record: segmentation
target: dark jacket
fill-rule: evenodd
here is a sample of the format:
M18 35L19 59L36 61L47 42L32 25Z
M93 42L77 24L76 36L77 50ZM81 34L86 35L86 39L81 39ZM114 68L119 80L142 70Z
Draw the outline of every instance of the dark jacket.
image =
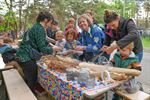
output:
M47 35L49 37L55 40L56 40L55 35L58 30L52 30L50 27L46 29Z
M143 48L140 36L138 32L135 24L133 20L131 19L127 19L121 18L119 22L119 28L116 30L112 30L112 37L111 37L107 35L106 34L106 38L104 44L106 45L110 45L111 42L115 40L118 45L121 49L123 48L132 42L134 42L134 48L133 50L135 54L137 54L143 51Z

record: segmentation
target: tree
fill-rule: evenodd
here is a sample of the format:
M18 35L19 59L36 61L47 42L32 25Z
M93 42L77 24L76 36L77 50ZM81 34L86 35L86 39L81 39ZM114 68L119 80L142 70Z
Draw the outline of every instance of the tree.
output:
M25 4L25 1L23 0L18 0L20 1L16 2L18 4L19 10L19 32L22 28L22 8Z
M103 23L103 18L104 10L107 9L113 10L117 12L120 16L122 16L126 18L129 18L134 17L136 12L135 11L136 7L136 3L135 0L130 1L130 2L126 0L125 10L124 14L123 12L124 2L121 0L114 0L114 2L107 4L109 3L106 3L102 0L100 1L94 5L92 9L93 9L95 18L101 23Z
M47 10L51 12L54 16L55 18L59 20L60 26L62 30L63 30L67 21L70 17L77 19L79 15L83 14L86 10L91 9L96 19L99 23L103 23L103 14L105 9L109 9L114 10L122 16L123 14L123 0L112 0L115 2L109 3L110 4L103 2L106 0L5 0L4 4L7 6L8 10L13 12L14 9L18 10L17 11L13 13L14 18L16 21L16 25L15 27L19 26L19 30L18 28L16 29L20 31L23 27L25 31L27 28L32 26L35 21L37 14L41 11ZM128 2L130 0L126 0L125 11L125 17L130 17L134 16L135 12L134 9L135 11L134 3L135 5L135 0ZM19 2L16 2L17 1Z
M136 1L134 0L124 0L126 1L125 4L126 4L125 9L125 16L123 17L129 18L134 17L136 12L135 12L137 8L136 3Z
M33 0L26 0L26 2L25 9L23 9L22 14L23 20L24 18L23 23L24 23L23 27L24 31L28 28L30 28L35 22L36 17L39 12L44 10L48 10L46 6L45 6L43 1L39 0L36 1L34 0L36 2L30 3L32 2L29 2Z
M4 24L0 26L0 31L8 31L14 29L14 27L16 23L16 17L15 19L13 15L15 14L11 11L10 11L8 12L4 15L3 15L5 19L5 20Z
M150 4L149 0L145 1L147 2L144 2L144 7L146 14L145 23L145 27L148 28L149 27L148 22L149 24L149 18L150 8Z
M28 0L26 1L27 5L27 7L24 11L23 9L24 19L24 24L23 31L25 31L26 30L27 22L28 11L30 0Z
M6 17L6 21L8 22L6 23L7 25L6 26L7 28L5 28L7 31L8 29L12 29L15 30L17 32L17 20L16 19L15 13L14 13L13 8L15 8L16 6L15 0L5 0L5 3L8 9L8 10L5 16ZM12 24L11 21L12 19L14 19L14 22ZM10 18L10 19L7 19L7 18ZM9 21L11 22L9 23ZM11 18L13 18L11 19ZM10 26L10 25L12 25Z
M54 15L56 19L57 18L58 19L62 30L63 29L64 29L66 23L69 18L72 17L76 19L77 19L77 17L85 12L85 10L89 7L86 7L90 4L88 3L84 3L85 0L50 0L48 4L49 4L49 8Z
M10 11L13 11L14 2L13 1L15 0L5 0L5 3Z

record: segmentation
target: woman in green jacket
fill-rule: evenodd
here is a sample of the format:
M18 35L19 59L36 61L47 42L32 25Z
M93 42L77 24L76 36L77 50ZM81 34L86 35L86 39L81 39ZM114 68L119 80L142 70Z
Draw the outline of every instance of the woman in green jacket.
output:
M51 25L52 22L54 18L53 17L51 13L44 11L46 12L40 12L37 17L36 20L36 22L30 30L28 30L28 37L30 42L28 43L26 39L27 36L25 35L24 34L23 39L19 47L19 49L16 55L17 57L16 56L17 61L19 58L19 63L21 66L23 70L25 76L25 80L30 89L34 92L34 87L37 81L37 69L38 67L36 63L36 60L32 58L29 52L32 48L36 49L37 51L42 53L45 54L52 54L54 50L55 51L58 51L59 49L59 48L55 46L56 47L50 47L46 39L46 28Z

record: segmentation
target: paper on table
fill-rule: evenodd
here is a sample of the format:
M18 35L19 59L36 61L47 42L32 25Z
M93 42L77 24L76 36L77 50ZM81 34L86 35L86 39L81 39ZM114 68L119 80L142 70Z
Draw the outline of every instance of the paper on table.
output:
M5 63L3 61L1 54L0 55L0 69L3 69L5 67Z

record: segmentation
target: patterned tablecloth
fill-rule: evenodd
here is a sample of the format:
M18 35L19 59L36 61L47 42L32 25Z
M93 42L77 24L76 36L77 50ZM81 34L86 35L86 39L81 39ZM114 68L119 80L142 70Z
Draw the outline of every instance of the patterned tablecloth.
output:
M91 89L89 89L81 87L80 86L77 82L68 81L67 82L65 73L60 73L53 70L47 69L47 67L43 65L41 66L40 64L39 68L38 81L45 90L50 94L57 100L81 100L83 98L83 94L89 95L90 97L90 93L93 95L95 95L95 91L97 95L97 93L101 93L101 90L105 90L105 91L109 90L109 89L114 87L118 85L114 84L116 85L112 84L108 84L108 85L103 84L95 83L95 87Z

